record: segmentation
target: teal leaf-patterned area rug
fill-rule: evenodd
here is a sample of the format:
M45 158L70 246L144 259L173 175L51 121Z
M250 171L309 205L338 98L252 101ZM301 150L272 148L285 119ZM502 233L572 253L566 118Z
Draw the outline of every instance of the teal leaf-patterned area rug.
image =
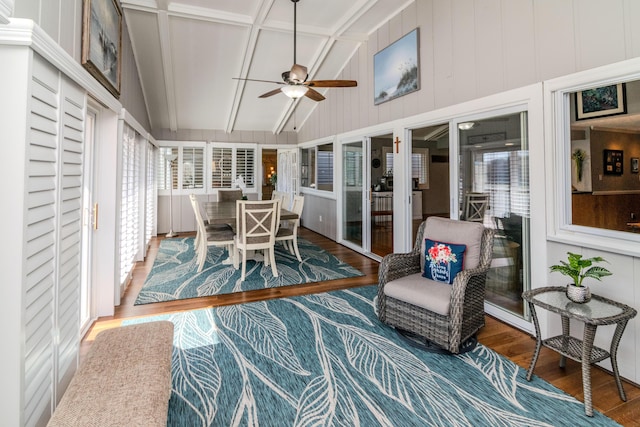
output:
M530 383L525 380L526 372L515 364L482 345L463 355L454 356L425 352L407 344L390 328L380 323L375 314L375 285L348 290L243 304L126 321L125 324L168 319L175 324L171 395L168 416L168 426L522 426L615 426L615 422L595 410L593 419L585 416L583 403L535 376Z
M197 263L193 237L162 239L152 268L135 302L136 305L261 289L339 279L364 275L360 271L345 263L326 251L304 239L298 237L298 245L302 261L301 263L280 244L276 245L276 263L279 277L273 277L271 267L266 267L263 262L248 260L245 281L240 283L241 269L236 270L232 265L223 265L222 261L229 257L225 248L209 247L205 264L201 272L197 273Z

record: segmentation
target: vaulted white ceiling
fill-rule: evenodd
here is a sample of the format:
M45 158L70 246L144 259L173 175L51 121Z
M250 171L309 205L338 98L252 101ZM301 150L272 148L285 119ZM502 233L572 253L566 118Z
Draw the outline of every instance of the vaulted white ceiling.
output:
M294 122L300 127L316 105L315 101L304 97L294 102L283 94L260 99L259 95L279 87L273 83L233 80L238 77L282 82L281 72L290 70L293 63L293 30L294 4L290 0L121 0L153 130L168 129L175 131L194 129L244 130L281 132L293 130ZM300 0L297 4L297 63L308 67L310 80L335 80L358 48L374 31L409 4L412 0ZM333 91L356 90L349 88L330 88L317 90L328 98Z

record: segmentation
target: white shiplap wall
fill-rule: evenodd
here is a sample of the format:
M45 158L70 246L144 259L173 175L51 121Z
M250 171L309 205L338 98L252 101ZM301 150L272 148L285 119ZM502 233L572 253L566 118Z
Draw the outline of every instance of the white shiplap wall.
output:
M358 80L358 88L328 90L325 101L319 103L300 128L299 141L305 142L435 110L598 66L640 56L640 28L635 24L640 18L640 2L634 0L588 1L566 0L418 0L371 34L368 42L361 47L337 78ZM375 106L373 102L373 55L416 27L420 27L420 90L392 101ZM605 23L609 31L594 31L594 23Z

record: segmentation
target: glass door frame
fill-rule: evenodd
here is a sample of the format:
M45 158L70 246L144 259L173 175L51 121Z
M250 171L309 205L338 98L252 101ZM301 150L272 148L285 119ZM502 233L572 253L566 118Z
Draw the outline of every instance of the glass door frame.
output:
M459 208L461 201L459 196L460 164L460 143L458 125L465 122L480 121L494 117L514 114L527 113L527 122L530 116L530 106L525 103L508 107L500 108L473 115L454 117L450 123L450 158L455 160L451 162L450 173L450 198L451 202L450 211L450 216L455 219L459 218ZM532 330L530 319L531 315L528 305L524 303L524 311L523 316L513 313L485 300L485 312L492 316L505 321L524 330ZM531 218L523 224L522 236L523 240L523 290L532 289L531 260L530 254L532 241L531 228ZM521 123L522 147L531 153L530 141L532 137L529 133L530 125L526 123ZM533 174L529 171L529 187L531 192ZM529 161L529 169L533 163Z
M370 175L366 166L370 163L371 138L363 135L362 137L353 139L347 139L338 143L338 148L340 155L338 165L338 174L337 174L341 196L337 198L337 213L338 221L337 234L338 242L365 255L375 259L376 255L371 253L370 226L370 197L368 189L370 188ZM361 205L362 223L361 228L362 238L360 246L350 240L347 240L347 234L345 228L345 198L347 194L345 190L345 147L354 145L359 144L362 151L361 184Z

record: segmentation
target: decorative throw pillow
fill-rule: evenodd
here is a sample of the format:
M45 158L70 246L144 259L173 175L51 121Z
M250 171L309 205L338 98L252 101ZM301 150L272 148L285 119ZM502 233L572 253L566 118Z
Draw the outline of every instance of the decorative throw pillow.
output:
M435 241L430 239L425 239L425 266L423 276L432 280L452 284L457 274L464 269L464 253L466 249L466 245Z

